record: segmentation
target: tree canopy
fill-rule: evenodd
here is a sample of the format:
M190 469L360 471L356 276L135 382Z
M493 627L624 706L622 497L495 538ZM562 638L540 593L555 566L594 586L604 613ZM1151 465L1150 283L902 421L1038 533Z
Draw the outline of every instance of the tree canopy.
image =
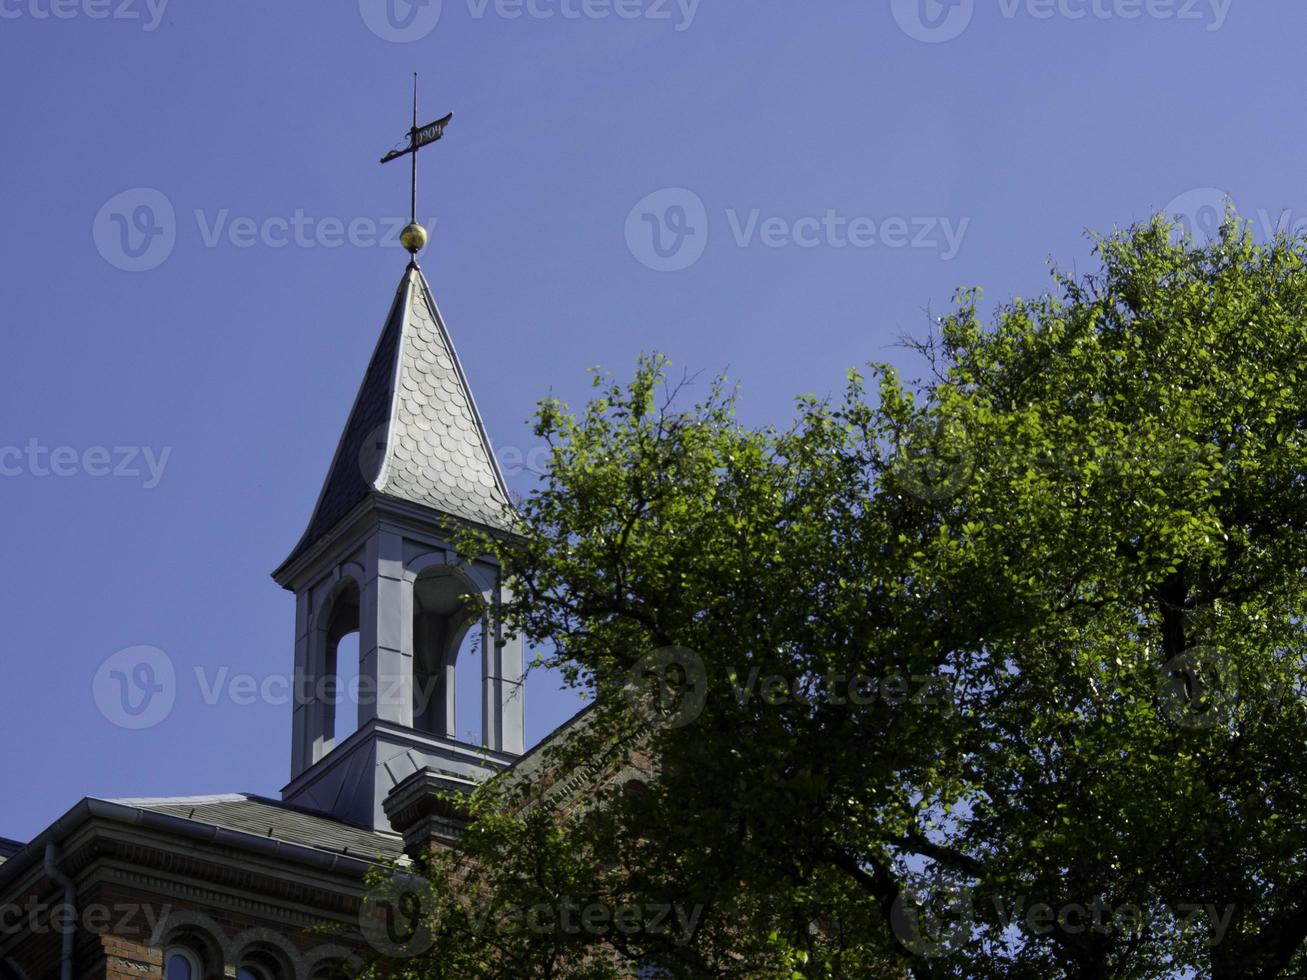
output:
M660 357L645 357L627 383L596 374L594 399L580 411L546 400L534 423L552 451L540 488L520 503L521 541L468 540L465 547L494 550L511 575L510 624L596 702L583 726L549 750L556 773L595 763L608 775L581 806L548 807L531 786L494 780L468 801L470 824L460 847L424 867L429 934L418 956L379 960L378 976L471 977L1284 977L1307 968L1307 708L1302 688L1307 537L1307 243L1285 237L1259 243L1233 213L1215 241L1198 244L1162 218L1094 239L1097 269L1080 277L1057 273L1047 296L1003 302L985 318L977 291L965 291L919 347L928 377L910 384L884 363L851 374L840 397L802 397L787 428L749 429L735 417L736 391L719 381L692 403Z

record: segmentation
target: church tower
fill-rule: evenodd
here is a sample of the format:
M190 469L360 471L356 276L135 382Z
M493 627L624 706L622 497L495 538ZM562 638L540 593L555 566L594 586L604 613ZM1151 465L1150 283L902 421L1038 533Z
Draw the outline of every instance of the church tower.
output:
M508 492L455 350L422 272L414 260L403 275L304 536L272 577L296 596L295 676L291 778L282 795L285 801L374 829L390 830L382 805L393 786L426 767L464 786L509 766L523 751L523 657L520 639L506 636L497 612L506 590L497 564L488 558L461 562L450 542L452 532L464 525L503 535L514 534L514 516ZM336 710L345 707L337 690L340 640L358 632L358 728L338 745L333 740ZM456 674L479 669L481 685L481 745L461 741L455 727ZM416 224L405 231L405 243L415 254L426 238ZM477 656L459 654L469 636ZM484 616L465 600L478 596Z
M500 613L506 590L498 564L487 556L463 561L453 547L453 534L467 526L505 537L515 534L516 513L452 342L416 258L428 236L416 221L417 151L440 139L453 114L419 127L415 75L413 124L406 148L389 151L382 163L410 156L412 221L400 238L412 257L399 285L305 532L273 578L296 596L291 780L282 792L283 801L374 830L392 830L383 804L395 786L416 774L462 790L511 765L523 752L523 653L520 639L505 634ZM479 744L460 739L456 724L456 674L477 668L479 654L481 732ZM336 743L336 713L357 704L357 729ZM358 671L346 668L341 640L354 633L358 638ZM357 691L342 691L341 676L357 677Z
M355 976L375 952L391 956L413 938L406 910L376 899L369 876L403 859L455 844L465 816L439 796L442 790L468 791L488 777L527 762L525 778L538 778L543 751L523 755L523 651L521 641L506 634L501 613L509 597L501 569L491 556L461 557L454 547L458 531L469 528L512 541L521 528L457 354L423 274L413 257L403 273L304 533L272 577L296 596L291 771L280 801L249 793L122 799L85 798L26 843L0 838L0 909L32 910L30 920L12 928L0 917L0 977L125 978L315 978ZM459 672L479 686L480 732L469 735L457 701ZM397 159L439 139L450 116L419 128L415 111L407 149L391 151L382 162ZM414 220L400 238L414 258L426 243L426 232ZM98 921L95 910L116 910L111 921Z

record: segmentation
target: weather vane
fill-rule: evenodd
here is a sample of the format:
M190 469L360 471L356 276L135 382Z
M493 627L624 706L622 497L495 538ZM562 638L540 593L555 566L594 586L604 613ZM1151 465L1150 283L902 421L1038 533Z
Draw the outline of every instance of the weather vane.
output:
M380 159L383 164L407 155L412 157L411 184L411 221L401 234L401 243L414 256L427 244L428 238L426 230L416 220L417 180L417 154L419 149L442 138L445 126L452 120L452 112L440 119L424 126L418 126L417 87L417 76L415 72L413 95L413 123L408 135L408 147L401 149L393 149Z

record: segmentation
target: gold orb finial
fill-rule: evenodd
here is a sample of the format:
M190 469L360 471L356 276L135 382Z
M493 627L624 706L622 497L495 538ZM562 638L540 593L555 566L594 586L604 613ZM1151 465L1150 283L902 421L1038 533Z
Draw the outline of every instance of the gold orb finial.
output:
M426 231L420 224L413 222L406 226L401 233L400 242L409 253L415 255L428 244L428 235Z

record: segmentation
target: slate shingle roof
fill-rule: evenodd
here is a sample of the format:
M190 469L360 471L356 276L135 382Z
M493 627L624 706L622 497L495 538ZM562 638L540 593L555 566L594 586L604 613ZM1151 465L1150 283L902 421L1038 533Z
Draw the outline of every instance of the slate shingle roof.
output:
M403 853L402 839L396 835L376 832L265 798L246 794L227 794L216 796L113 800L109 802L177 817L199 823L268 838L336 854L345 854L361 860L396 859Z
M386 464L379 477L378 489L383 493L490 526L511 529L507 511L509 499L463 371L424 278L415 266L408 275L413 283L409 300L409 317L403 332L397 397L393 412Z
M343 433L312 519L295 553L322 537L372 491L497 529L512 530L509 496L459 360L424 277L416 265L408 266Z

